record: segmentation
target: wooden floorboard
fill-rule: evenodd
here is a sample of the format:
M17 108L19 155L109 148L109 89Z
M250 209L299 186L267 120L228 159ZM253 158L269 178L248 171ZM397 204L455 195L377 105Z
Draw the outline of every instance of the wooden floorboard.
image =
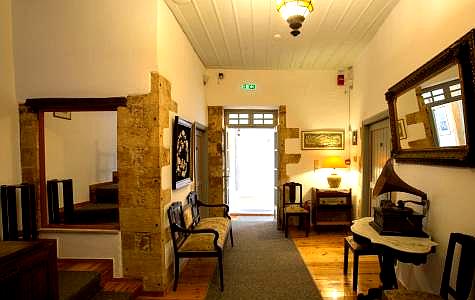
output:
M352 289L352 255L350 254L348 275L343 275L343 239L346 233L340 232L326 232L318 233L313 230L307 238L303 231L291 228L289 234L296 246L310 274L324 299L355 299L358 293L367 293L368 289L380 286L379 275L379 264L376 256L368 256L360 257L358 287L356 294ZM206 297L209 282L214 274L216 263L214 258L198 258L188 260L183 267L180 277L178 288L176 292L170 291L163 297L149 296L139 293L138 300L200 300ZM137 281L111 279L112 269L112 262L97 260L90 262L60 260L58 264L60 269L98 271L109 278L103 285L107 290L120 291L129 291L136 289Z

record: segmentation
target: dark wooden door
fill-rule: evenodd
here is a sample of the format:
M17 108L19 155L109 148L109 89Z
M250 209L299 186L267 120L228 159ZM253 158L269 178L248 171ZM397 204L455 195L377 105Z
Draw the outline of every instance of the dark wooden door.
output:
M206 133L206 127L198 125L195 128L195 139L194 162L194 170L193 174L194 178L194 186L199 198L207 201L208 190L207 189L207 156Z

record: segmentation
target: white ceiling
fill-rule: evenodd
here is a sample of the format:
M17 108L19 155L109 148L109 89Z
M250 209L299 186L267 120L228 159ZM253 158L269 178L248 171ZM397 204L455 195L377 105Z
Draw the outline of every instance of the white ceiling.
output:
M262 69L337 69L353 65L356 59L398 1L399 0L314 0L315 9L307 18L303 24L300 35L296 37L290 36L290 29L275 9L275 0L165 0L191 42L194 48L207 68ZM274 34L280 34L281 38L275 38Z

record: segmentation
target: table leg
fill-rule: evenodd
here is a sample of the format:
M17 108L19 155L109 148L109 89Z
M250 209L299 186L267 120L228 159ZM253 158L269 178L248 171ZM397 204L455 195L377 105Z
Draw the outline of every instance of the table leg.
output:
M380 275L380 279L383 285L379 288L369 288L367 295L359 294L357 298L359 300L369 300L382 299L383 291L385 290L397 288L397 281L395 273L395 264L396 260L394 254L390 251L386 250L382 250L382 260L380 264L381 270Z
M380 277L382 284L382 286L383 290L394 289L392 288L397 288L397 281L395 271L395 263L396 261L394 255L390 252L392 251L383 251Z

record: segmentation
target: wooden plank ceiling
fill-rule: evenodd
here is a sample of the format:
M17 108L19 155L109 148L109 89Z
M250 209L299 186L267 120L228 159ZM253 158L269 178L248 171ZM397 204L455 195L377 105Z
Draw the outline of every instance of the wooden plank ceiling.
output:
M256 69L337 69L353 65L355 61L399 0L315 0L315 9L307 18L303 24L300 36L292 37L288 25L280 16L275 7L275 0L165 0L191 42L194 48L207 68Z

